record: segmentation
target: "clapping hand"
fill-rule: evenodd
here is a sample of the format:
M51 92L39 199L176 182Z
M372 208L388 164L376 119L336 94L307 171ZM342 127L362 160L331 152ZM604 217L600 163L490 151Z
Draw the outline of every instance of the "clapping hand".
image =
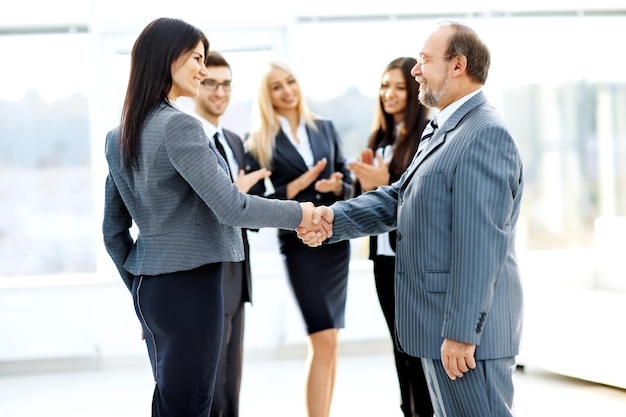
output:
M341 196L343 189L343 174L340 172L335 172L331 174L330 178L318 180L315 184L315 189L316 191L325 193L330 192L334 193L337 196Z
M259 169L246 174L244 170L240 170L237 178L234 182L240 192L246 193L257 183L261 180L270 176L272 172L264 168Z
M306 244L311 247L316 247L321 245L323 241L332 236L332 227L334 219L334 214L333 210L325 206L320 206L318 207L313 207L311 215L311 225L308 225L304 222L296 229L298 237ZM303 206L303 218L304 220L305 210L304 205L312 203L301 203Z
M322 158L310 169L291 182L287 186L287 198L292 199L303 190L305 189L317 179L326 166L327 162L327 158Z
M347 167L353 172L360 183L363 191L368 191L376 189L379 186L389 184L390 177L389 168L389 163L384 161L382 156L377 153L376 158L377 164L374 166L374 157L373 152L369 149L367 149L362 152L360 161L355 161Z

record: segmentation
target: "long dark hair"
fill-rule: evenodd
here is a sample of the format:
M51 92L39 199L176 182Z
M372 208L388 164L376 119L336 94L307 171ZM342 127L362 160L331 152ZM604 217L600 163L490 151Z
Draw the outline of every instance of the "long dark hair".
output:
M393 69L400 69L403 75L407 90L407 102L403 117L403 127L397 138L394 134L395 126L393 115L386 113L379 94L372 132L368 141L368 147L374 150L382 144L386 145L395 144L393 155L389 168L392 178L398 178L408 166L417 148L422 133L428 121L428 109L418 101L419 85L409 73L416 63L416 59L411 57L400 57L391 61L384 69L383 75Z
M137 166L140 136L145 120L149 115L160 103L164 102L171 106L167 96L172 86L171 66L181 55L193 51L200 41L204 44L205 58L209 49L209 42L205 35L197 28L179 19L167 18L158 18L147 25L140 34L135 42L131 54L131 63L129 80L121 117L121 131L119 145L122 158L126 164Z

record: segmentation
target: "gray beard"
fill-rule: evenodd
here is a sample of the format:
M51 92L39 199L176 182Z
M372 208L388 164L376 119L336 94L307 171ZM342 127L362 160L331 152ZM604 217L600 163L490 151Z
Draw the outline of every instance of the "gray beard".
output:
M449 77L446 77L443 81L441 88L437 91L434 90L427 87L424 89L420 88L418 96L418 99L424 106L432 108L436 108L443 95L447 90L449 81Z
M440 97L439 98L440 95L435 93L430 89L426 91L420 90L418 97L418 101L425 106L430 108L435 107L438 102Z

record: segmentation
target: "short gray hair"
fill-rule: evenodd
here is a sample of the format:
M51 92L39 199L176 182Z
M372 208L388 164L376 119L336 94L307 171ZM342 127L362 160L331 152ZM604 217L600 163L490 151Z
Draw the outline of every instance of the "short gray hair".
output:
M487 78L490 65L490 52L486 44L482 41L474 30L467 26L456 22L448 23L455 31L451 36L446 54L451 57L464 56L467 58L467 73L473 80L483 85L485 84Z

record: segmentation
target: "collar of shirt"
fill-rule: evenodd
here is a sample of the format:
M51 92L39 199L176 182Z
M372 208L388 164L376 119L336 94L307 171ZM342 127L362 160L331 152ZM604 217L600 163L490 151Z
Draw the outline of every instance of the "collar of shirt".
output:
M305 163L310 169L314 164L314 159L304 121L300 119L296 132L299 142L296 142L291 133L291 127L288 120L285 117L278 115L278 119L282 130L299 153L303 159Z
M227 143L225 143L226 141L225 136L223 130L221 126L217 126L219 127L214 127L213 134L210 136L213 137L217 132L219 135L219 137L223 145Z
M447 106L440 113L435 116L437 120L437 124L440 128L444 125L448 118L466 102L481 91L483 90L480 88L468 94Z
M394 143L396 142L399 137L401 131L404 125L404 121L399 121L401 122L396 123L394 127Z
M227 161L231 172L232 178L235 179L238 177L239 170L239 166L233 151L230 146L230 145L224 135L223 129L218 126L214 131L211 139L217 132L219 135L217 140L219 140L223 147L227 157Z
M202 117L196 113L192 113L201 123L207 136L209 141L214 142L214 137L215 133L219 133L219 139L225 152L227 157L227 160L232 176L235 180L238 176L239 170L239 166L236 159L234 154L224 135L223 128L220 126L215 126Z

